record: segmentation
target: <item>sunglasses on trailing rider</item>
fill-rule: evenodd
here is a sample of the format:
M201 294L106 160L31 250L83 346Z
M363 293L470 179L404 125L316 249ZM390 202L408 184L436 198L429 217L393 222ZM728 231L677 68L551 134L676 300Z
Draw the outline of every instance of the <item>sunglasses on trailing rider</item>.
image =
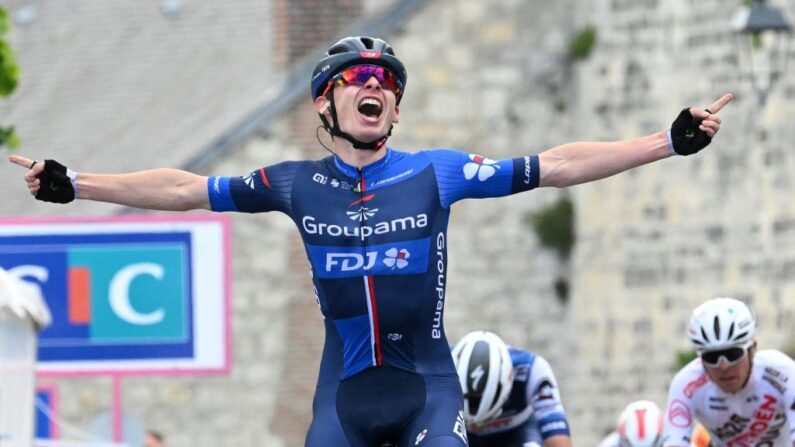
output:
M334 76L329 82L323 94L325 96L334 84L343 85L364 85L370 78L375 77L382 88L392 91L398 99L401 97L403 86L396 76L390 71L384 67L373 65L359 65L347 69Z
M719 366L720 360L723 357L729 365L733 365L737 363L745 356L752 345L752 343L748 343L745 345L721 350L711 351L705 351L699 354L702 361L706 366L713 367Z

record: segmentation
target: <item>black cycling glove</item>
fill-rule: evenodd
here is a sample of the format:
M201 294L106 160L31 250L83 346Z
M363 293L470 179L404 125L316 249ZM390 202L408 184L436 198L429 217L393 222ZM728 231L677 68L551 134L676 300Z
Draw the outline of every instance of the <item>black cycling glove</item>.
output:
M77 174L54 160L48 159L44 161L44 171L37 176L40 181L40 187L35 197L38 200L55 203L59 203L63 204L71 202L75 199L75 189L74 184Z
M695 118L690 112L688 107L682 110L671 126L671 137L674 151L680 155L690 155L698 152L710 144L712 138L703 131L698 128L703 119Z

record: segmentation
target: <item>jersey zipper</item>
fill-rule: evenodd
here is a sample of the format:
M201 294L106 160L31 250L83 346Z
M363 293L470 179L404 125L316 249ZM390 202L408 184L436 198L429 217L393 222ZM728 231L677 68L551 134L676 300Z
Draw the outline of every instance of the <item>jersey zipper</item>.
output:
M374 280L367 270L363 278L368 308L370 314L372 341L372 347L374 355L373 361L375 366L382 366L383 360L380 338L380 332L377 303L375 292ZM366 202L364 201L366 186L365 180L363 176L363 172L361 168L357 168L359 179L359 183L358 187L360 196L361 203L359 221L359 232L361 241L362 253L363 259L368 259L367 248L367 242L365 237L363 228L366 217L365 210L365 206ZM365 269L367 269L367 264L365 260Z

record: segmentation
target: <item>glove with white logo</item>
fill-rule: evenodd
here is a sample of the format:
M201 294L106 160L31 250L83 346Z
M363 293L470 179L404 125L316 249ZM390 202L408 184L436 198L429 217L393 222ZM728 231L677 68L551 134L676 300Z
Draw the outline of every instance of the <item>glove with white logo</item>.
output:
M77 173L62 165L54 160L48 159L44 161L44 169L37 177L40 181L40 187L35 197L38 200L54 203L59 203L63 204L71 202L75 199L75 188Z
M690 155L698 152L710 144L711 138L707 133L699 129L702 119L694 117L691 113L689 108L684 108L672 124L670 129L672 142L674 151L680 155ZM708 108L706 111L710 113Z

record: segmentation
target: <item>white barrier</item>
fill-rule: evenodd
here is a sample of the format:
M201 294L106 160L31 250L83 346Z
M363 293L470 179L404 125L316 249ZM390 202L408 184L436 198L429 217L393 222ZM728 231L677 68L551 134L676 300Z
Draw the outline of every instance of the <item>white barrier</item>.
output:
M32 447L34 435L34 398L37 343L37 331L50 322L50 315L37 286L24 282L0 268L0 444L4 447Z

